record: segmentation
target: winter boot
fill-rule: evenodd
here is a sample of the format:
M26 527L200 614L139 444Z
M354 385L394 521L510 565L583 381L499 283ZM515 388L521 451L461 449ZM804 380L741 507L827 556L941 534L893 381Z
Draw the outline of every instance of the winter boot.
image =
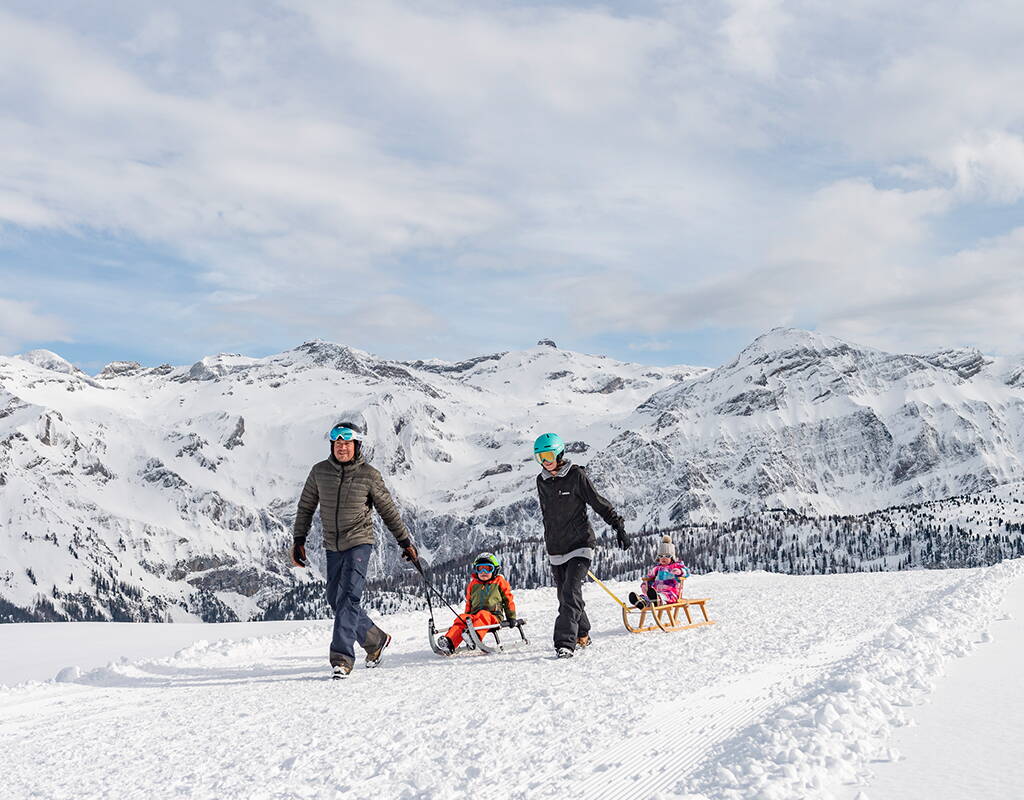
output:
M338 680L347 678L353 668L345 663L332 666L332 677L334 680Z
M631 591L628 596L630 604L639 609L647 608L652 603L647 596L642 597Z
M649 587L646 593L651 605L660 605L660 600L659 596L657 592L653 587Z
M362 645L366 652L365 664L367 668L374 668L378 666L383 657L384 651L389 645L392 637L375 626L368 631L365 641Z
M436 640L439 650L445 655L453 655L455 651L455 647L446 635L442 635Z
M354 664L354 660L342 654L333 652L330 653L330 661L332 668L332 677L335 679L341 679L346 678L351 672Z
M560 659L565 659L574 657L574 652L571 648L565 647L557 647L556 650L556 657Z
M576 644L577 649L589 647L592 643L589 635L585 635L578 638Z

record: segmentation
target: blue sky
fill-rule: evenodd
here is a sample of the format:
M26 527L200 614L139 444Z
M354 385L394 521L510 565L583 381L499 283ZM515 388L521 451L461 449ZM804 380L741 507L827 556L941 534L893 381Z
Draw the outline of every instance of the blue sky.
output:
M213 352L272 353L318 336L396 358L459 358L553 338L564 347L647 363L721 363L768 327L793 324L891 350L922 352L966 344L997 354L1023 352L1019 309L1024 306L1024 100L1024 18L1016 1L892 3L856 0L831 8L819 3L735 0L714 4L473 2L275 3L31 3L13 0L0 11L0 354L46 346L92 371L113 359L186 363Z

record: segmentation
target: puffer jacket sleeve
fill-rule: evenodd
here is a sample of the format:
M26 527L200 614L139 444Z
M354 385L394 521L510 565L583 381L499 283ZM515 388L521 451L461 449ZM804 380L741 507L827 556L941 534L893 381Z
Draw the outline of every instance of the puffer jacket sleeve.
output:
M598 493L591 482L586 472L582 467L578 467L580 490L586 502L614 531L625 530L625 524L623 519L615 510L608 500Z
M312 519L319 502L319 495L317 483L315 477L315 466L310 472L307 478L298 503L293 529L293 538L304 538L308 533L312 523Z
M517 613L513 595L509 582L504 576L498 576L498 587L503 599L503 603L506 620L515 620L517 617Z
M370 478L370 498L372 503L388 528L395 537L400 547L405 547L412 544L412 537L402 520L397 508L379 472L373 468Z

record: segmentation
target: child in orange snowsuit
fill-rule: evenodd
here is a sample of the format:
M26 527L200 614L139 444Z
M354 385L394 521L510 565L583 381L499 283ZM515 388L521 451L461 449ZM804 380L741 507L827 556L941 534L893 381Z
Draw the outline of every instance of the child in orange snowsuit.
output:
M438 638L437 643L442 652L451 655L462 642L462 637L467 625L467 619L475 627L498 624L504 619L514 623L516 619L516 609L511 587L505 577L499 574L500 562L497 557L490 553L481 553L474 561L471 572L472 576L466 590L465 613L457 618L446 634ZM488 632L480 632L481 638Z

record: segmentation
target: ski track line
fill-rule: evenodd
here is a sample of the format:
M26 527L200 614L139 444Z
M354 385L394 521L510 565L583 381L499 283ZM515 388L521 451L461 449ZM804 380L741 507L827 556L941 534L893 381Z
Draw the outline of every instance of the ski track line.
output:
M593 800L644 797L673 787L708 763L709 755L738 738L753 723L789 703L837 663L881 635L894 619L886 615L854 633L849 624L840 642L829 645L827 627L801 650L791 645L759 662L773 648L755 652L734 649L747 630L740 625L721 641L718 627L700 629L711 638L696 648L706 656L693 663L707 674L688 696L671 692L668 703L645 715L640 710L626 720L605 714L592 717L590 740L596 747L576 754L551 742L541 749L531 747L518 767L526 769L540 757L547 761L543 775L498 785L473 773L445 786L449 795L522 799L565 796L567 769L576 775L570 793ZM87 674L79 684L38 685L0 697L15 700L17 708L4 708L0 719L21 739L53 735L53 718L64 715L84 734L94 734L96 719L116 719L118 735L144 731L150 720L169 720L191 731L197 726L187 710L202 706L210 719L224 719L244 730L268 724L267 731L299 741L303 719L315 721L339 705L336 690L319 687L325 630L317 629L299 636L292 633L243 642L187 648L169 659L110 665ZM501 680L534 661L546 690L539 695L546 699L568 675L561 669L583 668L578 678L586 683L608 673L607 664L621 663L620 652L632 650L630 638L608 638L609 650L584 653L578 663L560 662L555 672L544 666L549 659L532 648L474 662L474 670L457 669L417 650L399 649L390 660L391 680L420 675L396 687L395 697L408 696L419 680L443 689L472 679ZM427 797L436 787L387 777L386 762L370 749L355 749L353 767L384 769L363 780L392 780L386 788L408 797ZM961 590L964 581L954 581L902 599L897 620L921 613ZM283 763L293 763L300 746L290 742L265 747L257 740L245 742L249 759L281 758ZM343 783L349 779L318 767L297 786L304 792L323 791L333 780L339 791L360 791ZM311 700L317 707L281 726L272 704ZM279 776L237 769L226 778L261 776L269 781L264 797L289 797ZM733 654L741 659L718 683L706 660ZM113 766L122 786L129 785L131 759L122 757ZM227 786L202 783L193 788L213 798ZM367 700L372 685L354 684L353 700ZM660 681L681 677L662 667ZM410 637L414 626L406 624L394 630ZM598 732L619 728L614 741ZM100 797L98 778L91 775L97 791L83 796ZM617 628L609 623L596 629L606 634ZM532 638L537 647L543 637L539 629ZM745 662L750 669L743 674L734 668ZM420 671L428 663L434 666L433 675ZM560 714L556 706L542 722ZM678 739L662 733L679 729ZM310 750L310 758L326 750ZM437 755L419 748L424 757Z
M655 732L644 734L642 743L650 742L651 754L657 756L659 765L654 773L639 779L629 777L643 764L642 756L635 755L617 769L618 780L598 773L581 785L584 795L595 800L622 800L626 798L661 797L662 793L679 794L681 782L695 774L708 756L721 747L728 751L730 741L742 738L741 734L753 724L792 702L795 697L812 690L817 683L833 674L865 647L885 636L885 628L867 632L842 646L832 648L834 655L815 664L808 664L795 668L795 673L766 686L760 698L756 689L738 702L741 707L751 699L754 703L748 713L738 713L734 710L719 724L714 725L715 732L725 733L696 748L699 752L686 756L686 745L697 737L691 736L672 742L669 747L658 749L659 736ZM963 579L926 595L913 609L906 609L897 622L910 621L941 608L945 600L970 586L971 579ZM650 721L671 720L676 716L663 712ZM774 691L790 683L789 690L781 693ZM687 705L686 714L692 713Z
M681 698L669 709L648 715L639 724L644 732L631 736L629 740L606 745L587 756L592 774L572 787L575 794L593 800L619 800L648 797L672 789L698 769L712 752L773 711L785 706L865 645L883 635L887 621L839 644L824 644L811 651L805 659L785 658L758 670L709 688L712 695L706 699L693 695ZM564 772L552 770L546 775L509 794L517 800L530 800L535 797L559 796L564 788ZM912 610L907 608L900 618L906 619L934 607L963 587L963 580L926 592ZM665 733L681 724L688 730L682 737L667 737Z
M859 644L853 642L834 658L810 664L784 660L732 681L712 688L714 694L707 699L685 697L685 710L665 710L644 719L645 732L633 737L623 744L606 747L587 758L593 763L592 774L574 786L574 791L591 800L620 800L626 797L641 797L655 792L665 784L676 784L701 764L716 746L727 741L771 710L789 703L793 691L806 687L826 668ZM523 798L555 788L545 781L531 784ZM680 737L666 736L666 731L673 731L680 724L686 726L687 732ZM646 776L652 762L659 765Z

